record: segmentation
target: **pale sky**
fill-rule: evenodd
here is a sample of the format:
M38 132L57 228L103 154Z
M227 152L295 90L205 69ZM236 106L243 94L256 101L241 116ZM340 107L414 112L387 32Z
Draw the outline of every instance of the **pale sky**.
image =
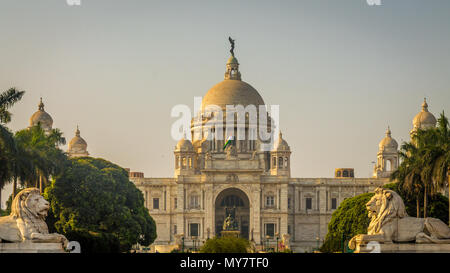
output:
M24 98L12 108L13 120L8 126L14 131L27 127L29 118L37 109L39 97L43 97L46 111L54 118L54 127L61 129L69 142L78 124L91 156L104 158L134 171L143 171L146 177L173 177L173 147L177 142L171 138L170 127L176 119L170 116L171 108L179 103L193 107L193 96L202 96L214 85L222 80L229 51L228 35L236 40L235 55L239 59L242 79L257 89L267 104L280 104L280 127L292 150L291 161L292 177L332 177L337 167L354 167L356 177L370 177L380 141L390 124L393 137L400 143L408 139L413 117L420 111L423 98L427 97L429 109L436 117L444 110L449 113L450 89L450 1L382 0L382 6L368 6L365 0L245 1L145 1L81 0L81 6L68 6L65 0L26 1L22 0L0 0L0 91L14 86L26 92ZM10 186L1 191L3 201L10 193Z

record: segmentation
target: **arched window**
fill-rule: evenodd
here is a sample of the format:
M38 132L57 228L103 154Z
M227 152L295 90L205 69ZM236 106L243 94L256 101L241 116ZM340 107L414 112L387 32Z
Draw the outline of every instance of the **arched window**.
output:
M284 167L287 168L288 166L288 157L285 157L284 162Z
M283 157L279 157L278 160L278 166L279 168L283 168Z
M272 168L276 168L276 157L273 157Z
M189 168L192 168L192 157L189 157L189 161L188 159L189 164Z
M345 170L343 172L343 177L348 177L348 172L349 171Z
M182 169L186 169L187 163L186 161L186 157L182 157Z
M336 176L339 177L341 177L341 171L337 171L337 172Z

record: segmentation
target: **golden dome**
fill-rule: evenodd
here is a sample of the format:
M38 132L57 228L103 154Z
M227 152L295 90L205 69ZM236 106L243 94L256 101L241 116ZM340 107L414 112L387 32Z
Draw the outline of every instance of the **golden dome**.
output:
M210 89L203 98L202 103L202 110L204 111L207 105L216 105L220 107L224 110L226 109L226 105L243 105L241 106L255 105L257 109L259 105L264 105L264 102L257 90L247 83L241 80L241 75L239 71L239 64L237 60L233 55L228 60L226 65L225 80L217 84Z
M391 137L391 132L389 127L388 127L385 138L382 139L379 144L379 150L382 151L393 151L393 152L397 151L398 147L398 142L397 144L396 140Z
M436 126L437 121L433 114L428 111L428 105L426 101L426 99L424 99L424 101L422 105L422 111L417 114L414 118L413 120L413 124L414 128L428 129Z
M69 154L88 154L87 151L87 143L80 135L80 131L77 125L77 129L75 133L75 137L72 138L69 144L69 151L68 149Z
M190 140L183 137L177 144L175 148L175 151L187 152L191 152L194 151L193 145L192 144Z
M259 105L264 105L264 102L257 90L247 83L243 81L239 80L224 80L214 86L207 92L202 101L202 107L203 111L208 105L216 105L220 107L225 110L227 105L234 105L232 106L241 105L246 106L251 105L255 105L257 112Z
M290 151L290 148L287 142L282 138L282 134L280 130L277 142L274 143L274 147L273 151Z
M30 121L30 127L37 125L39 122L43 129L47 131L52 129L53 121L52 117L44 110L44 105L42 101L42 98L40 98L40 102L38 106L38 111L37 111L31 116Z

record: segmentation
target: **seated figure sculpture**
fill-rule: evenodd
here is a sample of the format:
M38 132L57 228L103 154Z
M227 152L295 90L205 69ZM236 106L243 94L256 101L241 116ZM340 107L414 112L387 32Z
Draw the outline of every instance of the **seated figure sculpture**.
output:
M38 188L26 188L17 194L12 203L11 210L11 214L8 216L0 217L0 242L6 243L4 242L19 243L23 242L44 243L61 243L65 249L67 247L68 241L65 236L57 233L49 234L48 228L46 223L45 218L49 209L49 203L42 196Z
M396 192L381 188L377 188L374 195L366 205L366 208L371 219L367 234L360 234L353 237L349 242L349 249L355 249L357 243L361 244L365 244L372 241L380 243L394 243L407 242L416 243L439 244L450 244L450 229L445 223L438 219L434 218L421 218L411 217L407 214L403 200Z

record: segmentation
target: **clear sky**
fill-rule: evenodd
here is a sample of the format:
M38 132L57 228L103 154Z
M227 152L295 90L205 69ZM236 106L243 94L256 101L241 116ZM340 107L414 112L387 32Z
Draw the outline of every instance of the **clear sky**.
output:
M450 1L382 0L382 6L369 6L365 0L245 1L145 1L81 0L81 6L68 6L65 0L26 1L22 0L0 0L0 91L13 86L26 91L24 98L12 109L13 120L8 126L15 131L28 126L29 117L36 111L39 97L43 97L46 111L54 118L54 126L62 130L69 142L78 124L92 156L105 158L133 171L144 171L146 177L169 177L173 175L173 147L177 142L171 138L170 127L176 119L170 116L171 108L178 103L193 106L193 96L203 96L213 85L222 80L229 51L228 35L236 40L235 54L241 65L242 78L258 90L266 103L280 105L281 129L292 150L292 177L332 177L336 167L354 167L356 177L370 177L379 144L389 124L393 137L400 143L408 139L413 117L420 111L423 98L427 97L429 109L437 118L442 109L449 113L450 91ZM9 187L4 190L3 201L9 193Z

